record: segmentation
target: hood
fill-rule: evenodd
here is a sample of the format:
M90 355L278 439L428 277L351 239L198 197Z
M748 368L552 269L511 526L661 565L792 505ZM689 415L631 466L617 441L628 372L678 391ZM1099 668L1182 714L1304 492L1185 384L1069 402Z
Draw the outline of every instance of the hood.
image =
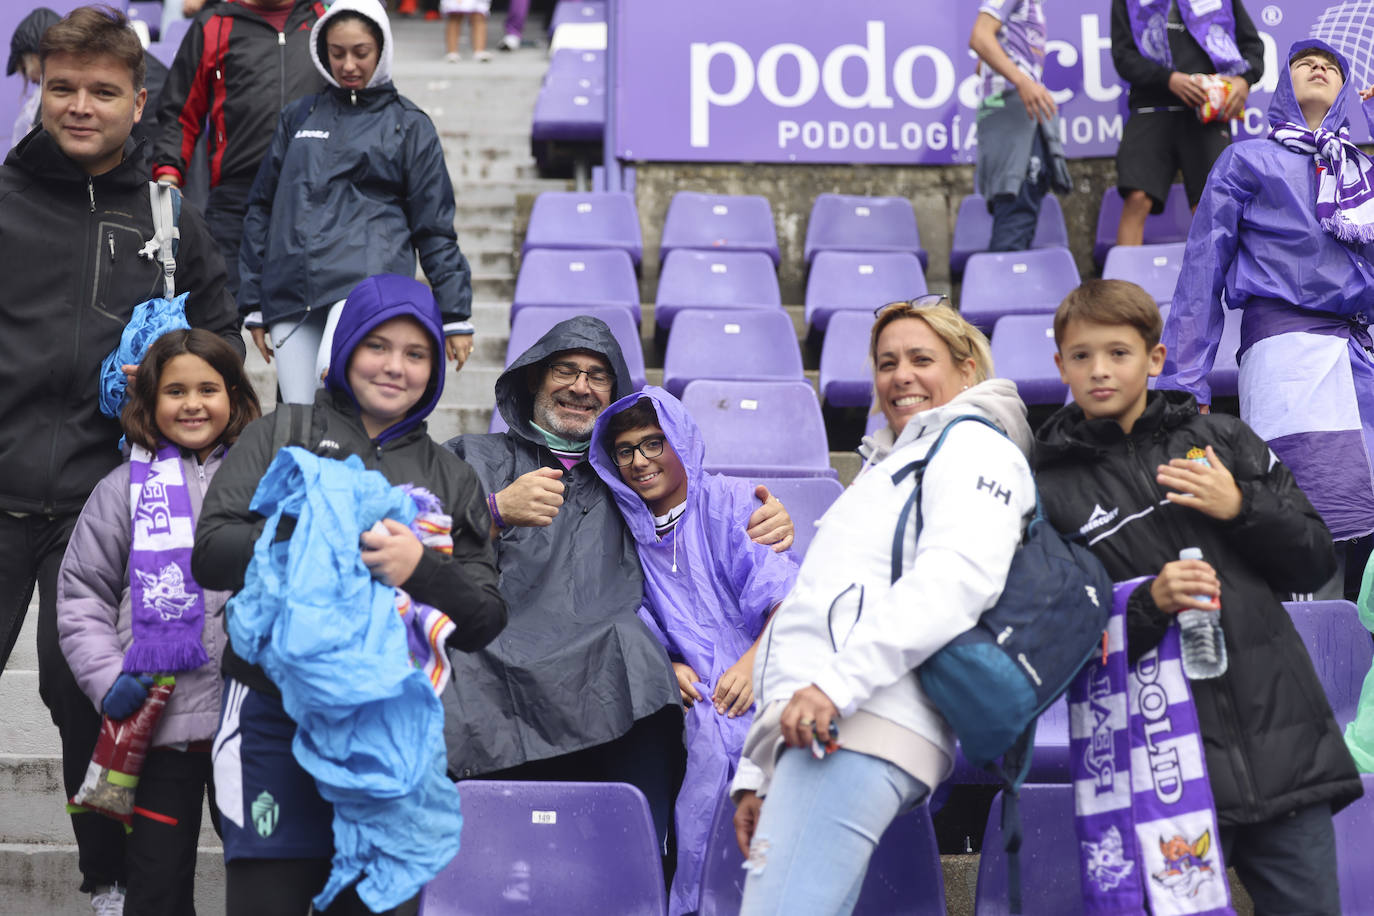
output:
M1330 53L1339 61L1345 82L1320 126L1333 132L1350 125L1349 112L1360 108L1357 89L1351 84L1351 71L1348 59L1333 47L1318 39L1303 39L1293 43L1278 70L1278 82L1271 99L1267 115L1270 126L1277 126L1287 123L1305 126L1306 122L1295 96L1292 84L1291 75L1287 62L1300 50L1314 48Z
M1070 404L1051 416L1039 429L1036 435L1033 468L1048 465L1066 456L1077 455L1095 456L1105 452L1112 444L1120 442L1127 437L1114 419L1087 420L1077 404ZM1133 427L1131 438L1137 439L1168 431L1181 425L1198 412L1196 401L1190 393L1173 390L1150 390L1147 396L1146 408Z
M615 399L622 399L633 391L630 375L619 346L607 325L598 318L583 315L570 318L558 323L513 362L496 381L495 390L497 408L512 433L540 447L546 444L544 437L531 427L533 396L528 383L528 367L535 366L557 352L569 350L585 350L598 354L608 362L617 379L612 394Z
M365 89L370 89L391 82L393 51L393 44L389 21L384 6L377 0L336 0L314 24L311 34L311 46L315 52L312 58L313 63L328 84L336 88L341 88L331 73L324 41L325 29L334 18L345 11L352 11L377 24L381 31L383 39L376 68Z
M655 386L647 386L614 402L597 418L589 451L589 459L596 472L612 491L621 514L638 543L657 543L653 514L647 505L623 480L602 440L611 417L635 404L643 397L649 398L653 403L666 439L682 462L688 480L687 501L690 506L699 492L705 448L699 429L681 402L665 390Z
M331 391L347 394L354 408L359 407L347 379L347 364L352 353L370 331L385 322L398 317L409 317L417 320L430 336L435 354L429 385L421 398L404 419L385 430L376 440L381 443L396 439L420 424L437 405L441 396L445 371L444 340L439 310L429 287L413 278L390 274L381 274L364 279L350 293L340 314L331 343L330 362L324 385Z
M1009 379L991 378L968 388L942 406L916 414L909 420L892 448L894 452L918 438L931 428L943 428L953 418L972 412L980 413L992 420L1017 446L1029 458L1034 440L1027 419L1027 408L1020 398L1015 383Z
M48 28L59 21L61 17L54 11L45 7L38 7L22 19L12 34L6 76L19 72L23 53L37 53L42 36Z

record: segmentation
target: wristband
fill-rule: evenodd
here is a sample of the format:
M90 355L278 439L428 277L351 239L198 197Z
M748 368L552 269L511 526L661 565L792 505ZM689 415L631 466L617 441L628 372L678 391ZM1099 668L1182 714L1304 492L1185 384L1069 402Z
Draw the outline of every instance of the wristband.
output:
M487 502L492 519L498 529L504 530L509 527L502 518L497 506L495 493L487 496Z

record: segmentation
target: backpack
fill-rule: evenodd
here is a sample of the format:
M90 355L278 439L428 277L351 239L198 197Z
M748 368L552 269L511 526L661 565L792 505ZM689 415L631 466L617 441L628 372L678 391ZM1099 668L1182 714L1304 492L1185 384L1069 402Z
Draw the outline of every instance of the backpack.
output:
M1044 516L1037 491L1035 513L1014 556L999 600L982 614L977 624L927 659L916 672L924 692L954 730L968 762L1000 777L1004 791L1002 824L1007 855L1012 913L1021 911L1018 852L1021 839L1016 793L1029 772L1037 717L1066 691L1071 681L1100 645L1111 612L1112 580L1098 559L1085 547L1061 536ZM894 485L910 475L916 485L900 512L893 541L891 577L894 583L903 573L904 532L914 510L918 538L921 526L921 488L924 471L938 453L951 429L962 421L976 421L1004 434L994 423L979 415L962 415L949 422L924 457L907 464L892 474Z

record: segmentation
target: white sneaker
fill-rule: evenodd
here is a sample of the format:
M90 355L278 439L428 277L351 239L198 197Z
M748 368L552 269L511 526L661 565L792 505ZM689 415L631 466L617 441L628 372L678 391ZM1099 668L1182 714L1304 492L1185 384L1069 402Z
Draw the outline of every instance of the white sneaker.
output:
M500 49L504 51L511 51L518 50L521 46L521 40L519 36L508 34L502 38L500 45Z
M482 50L475 52L474 59L479 62L490 62L492 59L492 55L490 51Z
M122 916L124 911L125 893L124 889L116 885L112 886L98 887L91 895L90 901L93 912L98 916Z
M450 52L446 54L444 59L446 63L453 64L461 61L461 55L457 52Z

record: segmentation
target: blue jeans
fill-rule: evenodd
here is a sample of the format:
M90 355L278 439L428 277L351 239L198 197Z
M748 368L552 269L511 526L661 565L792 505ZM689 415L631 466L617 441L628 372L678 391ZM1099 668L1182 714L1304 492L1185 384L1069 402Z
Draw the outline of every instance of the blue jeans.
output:
M857 901L869 860L883 832L896 815L922 801L930 792L926 785L885 760L842 749L819 762L806 750L788 749L781 756L751 844L740 916L775 916L779 914L851 914Z
M1015 196L1004 194L995 196L992 202L992 231L988 251L1025 251L1031 247L1036 231L1041 204L1049 188L1049 157L1041 129L1037 129L1034 137L1030 164L1027 175Z

